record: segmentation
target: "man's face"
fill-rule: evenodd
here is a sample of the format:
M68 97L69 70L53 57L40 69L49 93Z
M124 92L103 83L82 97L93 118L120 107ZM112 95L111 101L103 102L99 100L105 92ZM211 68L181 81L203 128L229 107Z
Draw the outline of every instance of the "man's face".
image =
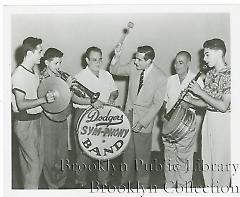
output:
M146 61L144 58L144 55L146 54L137 52L136 55L136 57L134 63L135 64L137 69L139 70L143 70L149 67L151 62L151 61L150 59Z
M185 55L177 55L175 61L175 65L174 63L175 69L177 74L182 75L187 74L189 66L189 61Z
M100 68L102 61L102 56L100 52L91 51L89 55L89 58L86 58L86 60L90 69L93 71L98 72Z
M52 72L57 73L57 71L61 66L62 62L62 58L58 57L55 57L50 60L46 60L45 63Z
M218 60L219 56L220 52L219 54L219 50L215 50L207 48L204 48L204 60L209 67L214 67L216 64Z
M32 52L32 59L34 64L40 64L40 60L43 56L43 53L42 46L40 43L39 45L37 45L35 50Z

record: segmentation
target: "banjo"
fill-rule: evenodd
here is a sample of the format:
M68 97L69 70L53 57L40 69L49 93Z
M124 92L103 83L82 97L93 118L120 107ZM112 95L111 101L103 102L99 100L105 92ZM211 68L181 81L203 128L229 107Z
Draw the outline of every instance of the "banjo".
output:
M163 137L168 141L172 143L176 143L178 142L186 136L191 130L195 120L195 112L191 107L190 109L190 104L185 101L184 102L184 97L188 94L189 90L187 87L186 89L181 92L179 97L177 101L167 114L165 114L164 117L167 121L163 123L162 134ZM203 74L205 74L212 69L212 68L205 66L203 66L203 67L197 74L193 80L196 81Z

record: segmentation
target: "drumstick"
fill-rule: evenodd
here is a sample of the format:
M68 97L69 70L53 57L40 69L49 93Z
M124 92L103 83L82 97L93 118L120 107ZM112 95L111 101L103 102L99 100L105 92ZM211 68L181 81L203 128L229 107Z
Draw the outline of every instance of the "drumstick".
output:
M122 46L124 41L130 30L131 29L134 27L134 23L132 22L128 22L127 26L128 27L123 30L123 34L120 39L118 43L118 45L121 45Z
M130 29L134 27L134 23L132 22L128 22L127 29L126 27L123 31L123 33L117 45L116 46L114 51L115 55L116 56L120 56L121 51L123 43L124 43L125 39L128 34L130 30ZM112 58L111 64L113 64L113 66L116 62L116 58Z

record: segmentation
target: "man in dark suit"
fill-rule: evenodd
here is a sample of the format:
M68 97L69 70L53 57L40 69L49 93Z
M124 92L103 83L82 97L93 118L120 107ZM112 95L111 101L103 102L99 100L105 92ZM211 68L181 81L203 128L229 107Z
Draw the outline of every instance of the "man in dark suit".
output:
M166 77L160 68L155 65L153 61L155 57L154 49L150 46L142 46L137 48L136 57L129 63L125 65L120 65L119 62L121 51L121 45L119 45L115 50L115 55L112 60L110 67L110 72L115 75L129 77L129 83L127 101L125 110L127 114L132 113L133 132L128 146L123 155L123 164L126 164L127 170L122 172L122 184L125 184L134 180L134 175L136 171L136 176L138 183L146 188L149 186L149 171L145 170L144 164L148 165L150 162L151 151L152 131L155 117L162 105L164 98L166 86Z

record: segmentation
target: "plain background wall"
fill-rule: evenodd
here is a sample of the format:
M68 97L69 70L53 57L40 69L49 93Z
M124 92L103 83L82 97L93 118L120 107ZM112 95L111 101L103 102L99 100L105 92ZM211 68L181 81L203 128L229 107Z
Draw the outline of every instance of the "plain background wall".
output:
M164 14L160 13L112 14L97 14L83 13L81 14L18 14L12 15L11 22L11 63L13 71L17 64L15 56L16 51L26 37L30 36L42 38L44 51L49 47L55 47L64 52L63 65L62 69L73 75L82 70L82 56L88 47L93 46L97 46L101 48L103 53L103 68L107 68L109 60L109 56L118 42L122 34L122 30L126 27L129 21L134 22L134 28L130 32L125 41L121 61L123 63L129 62L137 47L143 45L151 45L155 50L156 54L155 63L162 68L165 73L170 77L172 63L177 52L181 50L186 50L190 52L192 56L192 61L191 70L197 73L200 63L200 57L199 53L205 40L217 37L224 40L228 49L227 58L227 62L229 62L230 44L230 19L229 14L223 13L190 13L186 14L180 13L174 13ZM120 94L116 104L124 106L127 90L126 85L126 81L121 78L115 78ZM156 125L153 131L157 132L159 129Z

